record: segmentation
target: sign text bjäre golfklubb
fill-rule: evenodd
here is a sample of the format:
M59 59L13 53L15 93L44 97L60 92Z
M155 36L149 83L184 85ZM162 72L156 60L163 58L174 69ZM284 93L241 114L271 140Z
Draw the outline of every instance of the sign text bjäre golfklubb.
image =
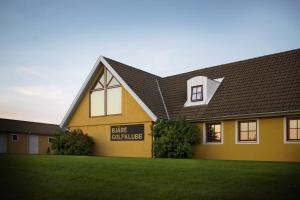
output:
M140 140L144 140L144 124L137 124L135 125L125 125L115 126L111 126L111 141L129 141Z

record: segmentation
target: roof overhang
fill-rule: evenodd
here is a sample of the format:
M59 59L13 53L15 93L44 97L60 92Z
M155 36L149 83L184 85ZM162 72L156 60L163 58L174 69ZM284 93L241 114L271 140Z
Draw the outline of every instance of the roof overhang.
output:
M191 119L190 118L186 118L187 121L194 122L202 122L215 121L228 120L232 120L247 119L252 118L269 117L273 117L292 116L296 116L300 115L300 110L292 110L288 111L277 111L273 112L255 113L244 114L230 115L221 116L211 117L207 117Z

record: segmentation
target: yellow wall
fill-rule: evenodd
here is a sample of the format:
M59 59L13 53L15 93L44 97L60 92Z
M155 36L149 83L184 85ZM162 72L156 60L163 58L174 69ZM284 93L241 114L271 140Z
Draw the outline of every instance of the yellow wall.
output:
M39 154L47 154L48 152L48 147L50 151L51 149L51 145L52 144L48 143L48 137L50 136L46 135L39 135Z
M27 149L28 139L27 134L18 134L19 136L19 140L17 142L13 142L12 139L12 134L7 134L8 138L7 143L7 151L8 153L17 154L23 154L27 153Z
M97 155L110 156L133 157L151 157L152 143L151 129L152 121L151 119L133 98L126 90L123 86L122 89L122 114L115 115L94 117L90 118L89 115L89 92L85 95L76 110L67 126L72 129L80 128L86 133L94 138L95 144L95 149L94 153ZM144 124L144 141L110 141L110 126L117 125L130 125L133 124Z
M7 153L14 154L27 154L28 152L28 134L17 134L19 135L19 139L17 142L13 142L12 139L12 134L7 134ZM38 135L39 139L39 154L47 154L48 152L48 147L49 149L51 145L48 142L48 135Z
M236 120L224 121L224 144L204 144L202 143L194 146L195 158L210 159L238 160L254 160L277 161L296 161L300 162L300 144L284 144L284 122L283 117L277 117L275 118L263 118L259 119L259 144L236 144L235 121ZM201 136L202 138L203 129L202 128L203 124L198 124L201 128Z

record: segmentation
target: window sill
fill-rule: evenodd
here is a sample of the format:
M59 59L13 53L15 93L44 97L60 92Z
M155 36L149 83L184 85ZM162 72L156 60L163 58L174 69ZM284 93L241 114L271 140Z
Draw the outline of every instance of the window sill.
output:
M259 142L257 141L236 141L236 144L259 144Z
M288 141L284 141L284 144L300 144L300 141L296 141L286 140Z
M117 114L105 115L93 116L89 116L89 118L100 118L112 116L118 116L123 114L121 113Z
M204 145L222 145L223 144L223 140L222 142L203 142Z

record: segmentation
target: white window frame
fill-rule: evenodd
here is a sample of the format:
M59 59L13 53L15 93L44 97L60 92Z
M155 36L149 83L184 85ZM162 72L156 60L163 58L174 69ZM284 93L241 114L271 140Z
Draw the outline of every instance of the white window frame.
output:
M247 119L243 120L236 120L235 123L235 144L259 144L260 140L260 128L259 119ZM257 140L255 141L239 141L239 122L243 122L244 120L244 122L251 121L256 121L256 125L257 125L256 129L257 137L256 135Z
M14 144L15 143L19 141L19 136L20 138L19 134L11 134L11 140ZM13 140L13 136L17 136L17 140Z
M48 144L53 144L50 142L50 138L55 138L52 136L48 136Z
M284 117L283 120L283 130L284 138L283 136L284 140L284 144L300 144L300 141L293 141L287 140L287 124L288 122L287 117Z
M206 139L206 123L203 123L203 144L208 145L217 145L224 144L224 124L222 120L221 122L221 142L207 142ZM210 122L213 123L215 122Z

